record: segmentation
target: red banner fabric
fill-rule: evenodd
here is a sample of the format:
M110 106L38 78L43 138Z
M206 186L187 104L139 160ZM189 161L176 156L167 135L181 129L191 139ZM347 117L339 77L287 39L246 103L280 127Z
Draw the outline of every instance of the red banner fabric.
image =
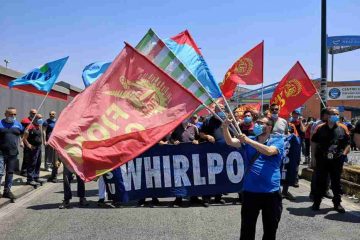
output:
M125 47L109 67L102 77L75 98L62 112L51 135L49 144L57 150L65 164L85 181L89 181L131 160L145 151L160 140L191 114L201 103L194 95L184 88L163 71L127 43Z
M247 111L254 111L254 110L259 112L261 108L261 103L255 103L253 104L245 104L240 106L236 108L234 112L239 114L240 117L243 117L244 112Z
M279 115L285 118L289 117L290 113L297 108L301 106L317 91L312 82L299 62L296 63L290 70L283 78L279 83L274 92L271 99L270 103L277 103L280 107L280 111Z

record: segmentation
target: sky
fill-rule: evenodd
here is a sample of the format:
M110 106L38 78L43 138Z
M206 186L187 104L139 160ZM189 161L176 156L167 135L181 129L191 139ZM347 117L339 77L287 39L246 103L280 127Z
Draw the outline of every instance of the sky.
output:
M125 41L134 46L138 43L150 27L163 39L173 36L182 31L188 29L200 48L217 82L221 82L226 71L236 60L261 41L265 40L264 63L264 85L278 82L296 62L300 61L310 77L315 78L320 77L320 40L321 0L276 0L272 1L260 0L245 1L241 0L174 1L98 0L63 0L59 1L41 0L0 0L0 65L5 65L4 59L10 60L9 68L25 73L47 62L67 56L70 57L57 81L65 81L80 88L84 87L81 77L82 71L89 63L97 61L112 61L122 49ZM352 0L327 0L327 32L329 36L344 35L360 35L360 2ZM360 50L351 52L335 55L334 81L360 80ZM329 56L329 75L330 79L330 54Z

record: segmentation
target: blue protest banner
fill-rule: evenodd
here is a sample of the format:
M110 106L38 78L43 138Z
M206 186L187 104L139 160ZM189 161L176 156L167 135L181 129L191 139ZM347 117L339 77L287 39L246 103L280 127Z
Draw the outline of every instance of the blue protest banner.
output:
M247 158L243 150L230 147L224 143L202 143L198 145L190 143L183 143L178 145L156 145L135 159L104 175L104 179L107 186L110 199L125 202L150 197L181 197L192 196L213 195L223 193L241 192L241 183L244 173L244 162Z
M295 136L294 134L290 134L290 135L284 137L285 145L284 143L285 148L283 160L281 170L282 168L282 182L288 184L286 185L292 186L295 184L297 177L298 171L298 167L300 163L301 157L301 145L299 137Z

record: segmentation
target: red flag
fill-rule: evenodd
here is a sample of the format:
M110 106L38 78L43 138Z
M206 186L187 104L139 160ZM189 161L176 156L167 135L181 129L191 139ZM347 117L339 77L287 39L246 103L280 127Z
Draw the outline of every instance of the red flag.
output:
M259 84L263 82L263 60L264 44L264 40L262 42L249 51L245 54L239 59L235 62L225 75L224 80L220 88L226 98L231 98L237 85L237 84L248 85L254 85Z
M234 110L234 112L239 114L240 117L243 117L244 112L247 111L260 111L261 107L261 103L254 103L252 104L244 104L238 107Z
M302 105L313 95L317 92L317 91L312 82L299 62L296 63L290 70L283 78L279 83L274 92L271 99L270 103L277 103L280 107L280 111L279 115L283 117L288 117L291 112Z
M145 57L127 44L101 78L76 97L63 111L58 120L50 138L49 142L60 154L66 165L73 170L84 180L88 181L123 164L141 154L160 140L191 114L201 103L198 99Z

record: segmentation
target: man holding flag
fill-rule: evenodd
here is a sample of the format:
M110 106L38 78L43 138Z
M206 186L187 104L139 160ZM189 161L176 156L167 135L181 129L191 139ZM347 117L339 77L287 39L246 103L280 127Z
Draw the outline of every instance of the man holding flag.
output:
M230 120L225 121L222 126L225 139L228 145L238 148L242 147L246 152L249 161L245 162L245 167L243 183L243 200L241 214L241 231L240 240L255 239L256 224L259 213L262 212L263 225L264 231L263 239L272 240L276 240L276 234L282 211L282 198L280 192L280 180L281 176L280 171L281 161L284 150L284 138L280 135L275 135L271 134L274 124L270 118L264 117L260 117L256 122L254 128L255 138L249 137L242 133L238 138L231 137L228 127Z

